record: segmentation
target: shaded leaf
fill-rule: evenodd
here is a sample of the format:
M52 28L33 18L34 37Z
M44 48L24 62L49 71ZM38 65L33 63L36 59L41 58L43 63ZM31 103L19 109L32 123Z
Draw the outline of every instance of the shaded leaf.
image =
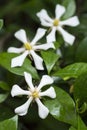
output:
M11 89L10 88L6 82L2 81L0 81L0 88L7 91Z
M87 62L87 55L86 57L87 53L87 37L85 37L81 42L78 47L76 53L76 61L79 62Z
M84 103L85 101L87 104L87 73L85 73L81 75L76 79L74 86L74 96L76 100L79 99L77 100L81 100L79 101Z
M10 118L14 116L14 114L11 108L5 104L6 105L0 104L0 121L2 121Z

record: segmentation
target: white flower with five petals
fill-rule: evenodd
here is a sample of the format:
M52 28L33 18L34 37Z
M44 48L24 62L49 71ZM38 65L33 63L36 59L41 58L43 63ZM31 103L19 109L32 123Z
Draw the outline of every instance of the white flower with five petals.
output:
M65 25L74 27L75 26L79 25L79 21L77 16L70 17L69 19L62 21L60 20L62 19L60 19L63 14L64 14L66 10L65 7L58 4L57 3L55 10L55 18L53 19L50 17L49 16L46 10L44 9L43 9L39 12L37 13L37 17L38 16L40 20L42 25L46 27L50 27L52 29L50 33L49 33L47 37L47 41L48 41L52 42L56 40L55 35L56 31L59 31L61 34L65 42L66 42L72 45L75 39L75 36L74 36L70 34L66 31L63 29L64 24Z
M27 38L25 30L23 29L20 30L15 33L15 37L23 43L24 45L23 47L19 48L12 47L8 48L8 52L15 53L24 53L19 56L12 59L11 63L11 67L22 66L22 63L23 65L25 58L28 56L26 55L31 55L34 61L35 65L35 67L39 70L44 70L43 64L43 60L40 56L35 53L36 50L46 50L50 48L55 48L53 44L54 43L47 43L40 45L35 45L38 44L37 41L42 38L45 34L46 30L44 29L39 28L37 31L35 36L33 40L30 42Z
M40 118L44 119L45 118L46 118L49 112L48 108L44 105L43 105L41 101L40 102L41 97L46 96L50 97L51 98L55 98L56 96L56 94L54 88L52 86L46 90L42 92L41 93L41 89L42 87L53 83L53 79L49 76L47 75L43 75L39 85L34 87L32 81L32 77L29 73L25 72L24 71L24 76L27 84L28 86L28 90L24 90L22 89L17 85L13 85L11 92L12 97L20 95L27 95L28 99L24 104L20 106L15 109L15 113L21 116L26 115L28 111L28 109L30 105L30 104L33 100L37 103L38 107L38 111Z

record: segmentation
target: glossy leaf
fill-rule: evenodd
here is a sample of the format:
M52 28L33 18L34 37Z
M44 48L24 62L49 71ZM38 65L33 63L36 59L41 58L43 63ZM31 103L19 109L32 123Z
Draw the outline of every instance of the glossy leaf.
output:
M85 72L87 72L87 63L76 63L69 65L64 68L60 70L53 74L56 76L58 76L62 78L67 79L72 77L76 78L80 75Z
M16 116L13 117L7 120L0 122L0 130L17 130L18 117Z
M31 64L30 60L29 59L25 59L25 60L24 64L20 67L17 67L11 68L11 59L14 57L19 56L17 54L9 53L1 53L0 56L0 65L11 72L15 74L23 76L24 75L24 71L31 73L31 74L34 78L38 78L38 75L36 70ZM3 62L2 63L2 61L3 61Z
M76 9L76 5L74 0L64 0L63 3L63 4L66 8L66 12L63 17L63 19L65 19L71 17L73 15L74 15Z
M47 106L49 110L51 115L58 120L64 122L68 123L76 127L77 125L77 118L75 109L75 105L73 99L67 94L69 93L67 93L63 90L61 88L55 87L56 94L56 98L52 100L50 100L50 99L45 101L45 105Z
M59 55L58 55L52 51L42 51L41 54L45 63L48 73L50 73L55 64L59 57Z

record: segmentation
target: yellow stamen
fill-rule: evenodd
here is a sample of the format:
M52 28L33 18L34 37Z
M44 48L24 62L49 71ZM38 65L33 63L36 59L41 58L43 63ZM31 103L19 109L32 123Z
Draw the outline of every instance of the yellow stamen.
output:
M25 43L24 45L27 50L31 50L32 49L32 45L31 47L30 43Z
M53 23L54 26L58 26L59 24L59 20L57 19L55 19Z
M38 98L39 96L39 92L35 90L36 91L32 92L33 99L34 98Z

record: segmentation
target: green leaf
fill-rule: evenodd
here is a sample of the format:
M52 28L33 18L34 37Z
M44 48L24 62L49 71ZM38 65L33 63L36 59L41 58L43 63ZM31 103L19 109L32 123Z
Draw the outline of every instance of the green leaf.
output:
M78 47L76 53L76 61L79 62L87 62L87 55L86 57L87 53L87 37L85 37L81 42Z
M69 130L87 130L87 127L86 126L80 117L79 115L78 118L78 124L77 128L74 128L72 125Z
M77 125L77 116L75 110L75 106L74 102L70 96L67 94L69 93L67 93L63 90L61 88L55 87L56 94L56 98L52 100L50 99L49 99L45 101L45 105L47 106L49 110L51 115L58 120L64 122L68 123L74 126L75 128Z
M1 103L7 98L8 94L0 94L0 103Z
M74 94L75 100L78 100L83 103L86 102L87 104L87 73L85 73L81 75L76 79L74 86Z
M66 11L63 17L63 19L66 19L72 16L72 14L73 16L76 10L76 5L74 0L64 0L62 4L66 7Z
M42 51L41 54L45 63L48 73L49 74L57 61L59 57L59 55L58 55L52 51Z
M78 118L78 130L87 130L87 127L86 126L80 117L79 115Z
M72 126L68 129L71 130L78 130L76 129Z
M10 88L6 82L2 81L0 81L0 88L7 91L11 89Z
M23 65L21 67L17 67L11 68L11 59L19 55L11 53L1 53L0 56L0 65L11 72L15 74L23 76L25 71L29 73L34 77L32 78L36 78L34 79L38 78L38 75L36 70L31 64L30 60L26 58Z
M67 79L72 77L76 78L80 75L85 72L87 72L87 63L76 63L69 65L64 68L60 70L55 73L54 72L54 76L58 76L62 78Z
M19 117L15 116L7 120L0 122L0 130L17 130L18 118Z
M3 121L10 118L14 116L14 112L13 111L8 105L4 104L0 104L0 121Z
M0 30L2 28L3 24L3 20L1 18L0 20Z
M84 35L84 33L86 37L87 35L87 15L84 14L79 17L80 21L80 25L75 28L74 29L76 33L78 33L78 32ZM77 29L79 31L76 32ZM87 6L87 5L86 4L86 6Z

